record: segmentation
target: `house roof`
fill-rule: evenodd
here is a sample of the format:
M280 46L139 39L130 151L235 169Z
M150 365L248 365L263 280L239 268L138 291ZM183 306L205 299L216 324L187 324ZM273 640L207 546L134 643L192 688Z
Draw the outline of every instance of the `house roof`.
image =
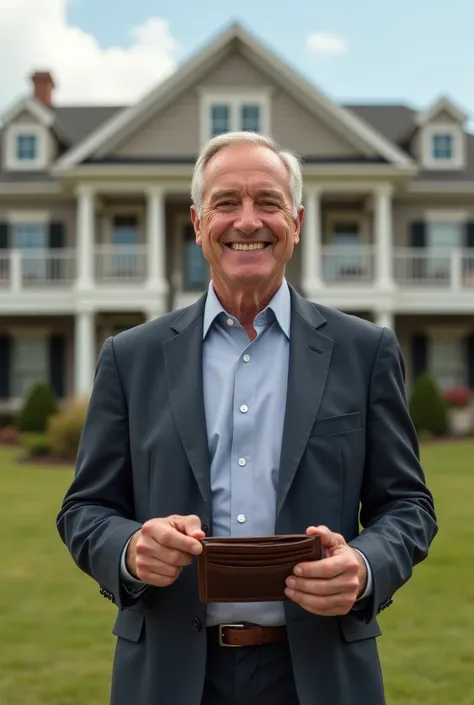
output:
M327 122L335 132L340 134L362 154L370 159L377 158L399 167L410 167L413 163L407 154L353 111L348 110L329 99L277 56L236 22L185 63L173 74L137 103L114 115L73 148L67 151L58 161L58 167L72 167L95 156L106 157L113 146L140 126L150 115L165 107L173 99L193 84L232 47L237 45L242 52L268 72L278 84L284 85L286 91L294 94L312 111Z

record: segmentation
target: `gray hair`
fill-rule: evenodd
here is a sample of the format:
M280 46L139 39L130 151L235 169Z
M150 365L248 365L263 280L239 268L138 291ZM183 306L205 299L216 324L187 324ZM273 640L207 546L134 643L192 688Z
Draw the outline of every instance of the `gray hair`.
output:
M292 152L280 150L274 139L255 132L245 131L240 132L230 132L219 135L209 140L204 146L195 164L191 186L191 197L199 216L200 215L204 188L205 168L212 157L225 147L245 145L263 146L269 149L279 156L287 169L289 177L289 186L292 202L293 217L296 217L298 210L301 206L302 202L303 181L300 160Z

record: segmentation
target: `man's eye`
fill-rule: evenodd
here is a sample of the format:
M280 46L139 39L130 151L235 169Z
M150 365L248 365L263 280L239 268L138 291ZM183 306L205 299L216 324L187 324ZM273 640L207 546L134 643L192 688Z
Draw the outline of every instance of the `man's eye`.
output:
M278 208L279 204L275 202L271 201L263 201L259 204L267 208Z
M230 207L236 204L234 203L236 202L228 201L221 201L216 205L219 207Z

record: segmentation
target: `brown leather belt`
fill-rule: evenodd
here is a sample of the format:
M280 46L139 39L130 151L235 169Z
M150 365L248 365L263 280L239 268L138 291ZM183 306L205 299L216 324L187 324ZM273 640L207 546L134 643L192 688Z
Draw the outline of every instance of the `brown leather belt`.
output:
M222 625L207 628L208 637L218 642L220 646L231 647L258 646L280 642L284 642L288 640L287 631L285 626L270 627L253 624L220 624Z

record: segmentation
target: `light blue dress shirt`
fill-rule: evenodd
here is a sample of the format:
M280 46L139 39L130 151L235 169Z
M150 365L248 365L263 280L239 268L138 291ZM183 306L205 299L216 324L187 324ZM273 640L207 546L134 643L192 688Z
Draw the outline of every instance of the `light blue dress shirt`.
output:
M213 535L217 537L247 537L273 535L275 530L277 487L287 390L291 319L291 299L288 285L285 279L267 307L254 318L256 336L252 342L239 321L224 310L210 283L204 311L203 334L203 387L209 451L211 460L210 475L212 506ZM253 622L262 625L280 625L285 623L283 603L212 603L207 605L207 626L225 623ZM125 550L122 559L122 573L132 589L144 585L129 574L125 565ZM367 561L369 580L362 599L372 591L372 578Z

